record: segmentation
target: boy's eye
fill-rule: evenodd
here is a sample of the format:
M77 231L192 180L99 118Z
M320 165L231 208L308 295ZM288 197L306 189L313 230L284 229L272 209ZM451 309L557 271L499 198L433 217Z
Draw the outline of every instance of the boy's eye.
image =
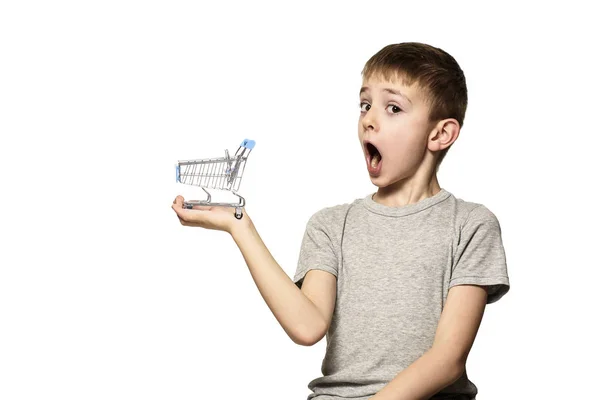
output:
M364 102L360 102L359 105L361 109L361 111L367 111L370 109L370 105L368 103ZM393 107L392 112L393 113L395 114L400 112L401 111L402 111L400 107L399 107L395 105L391 104L387 107ZM362 107L364 106L368 106L369 108L366 109Z
M399 113L401 110L398 106L391 104L387 107L392 107L396 109L397 111L394 112L393 110L393 113Z

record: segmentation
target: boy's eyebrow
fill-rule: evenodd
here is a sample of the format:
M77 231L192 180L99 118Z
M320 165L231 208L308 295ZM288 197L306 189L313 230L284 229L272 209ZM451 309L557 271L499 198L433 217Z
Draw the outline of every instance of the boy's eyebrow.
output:
M398 91L391 88L384 88L383 90L386 92L403 97L404 98L410 102L412 105L412 101L405 95ZM363 92L368 92L370 88L366 87L361 87L360 91L359 96L362 95Z

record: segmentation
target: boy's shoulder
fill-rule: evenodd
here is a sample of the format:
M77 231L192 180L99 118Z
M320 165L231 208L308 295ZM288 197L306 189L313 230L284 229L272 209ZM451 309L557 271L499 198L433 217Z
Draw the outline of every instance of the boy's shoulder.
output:
M479 202L469 201L452 196L455 206L456 219L459 223L460 227L462 227L467 223L484 223L499 224L496 214L488 207L482 203Z
M319 209L312 214L311 218L320 219L332 219L337 220L341 217L345 217L348 212L354 207L361 204L359 203L365 199L362 197L358 197L353 200L341 203L333 204L323 207Z
M358 198L353 201L326 206L317 210L318 211L313 212L308 221L308 226L320 228L325 231L335 232L343 228L344 222L350 210L353 206L357 205L361 198Z

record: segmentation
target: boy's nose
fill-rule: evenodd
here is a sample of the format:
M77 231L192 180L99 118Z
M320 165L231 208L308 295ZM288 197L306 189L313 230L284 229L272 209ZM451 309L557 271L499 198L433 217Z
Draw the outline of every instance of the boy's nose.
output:
M377 131L377 127L371 113L371 115L366 115L362 122L364 132L371 131Z

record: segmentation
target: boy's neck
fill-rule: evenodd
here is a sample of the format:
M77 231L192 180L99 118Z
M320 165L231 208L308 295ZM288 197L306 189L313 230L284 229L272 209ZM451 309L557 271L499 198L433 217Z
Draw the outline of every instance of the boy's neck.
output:
M441 189L436 176L434 175L431 181L421 184L417 182L398 182L394 185L391 185L387 187L380 187L372 198L376 202L389 207L400 207L416 203L424 199L436 195Z

